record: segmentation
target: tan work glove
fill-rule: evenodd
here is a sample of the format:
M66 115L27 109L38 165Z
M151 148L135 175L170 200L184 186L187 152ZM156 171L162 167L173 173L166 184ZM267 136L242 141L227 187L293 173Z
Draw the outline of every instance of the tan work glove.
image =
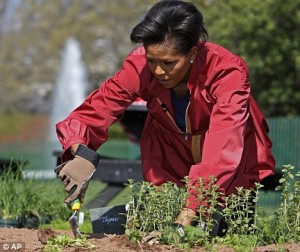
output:
M64 200L66 204L70 204L72 202L76 199L79 199L82 204L84 199L84 198L88 185L90 179L95 171L97 166L100 159L100 155L96 152L83 145L79 145L77 150L75 154L75 158L60 165L55 168L54 171L62 181L65 187L65 191L69 194Z

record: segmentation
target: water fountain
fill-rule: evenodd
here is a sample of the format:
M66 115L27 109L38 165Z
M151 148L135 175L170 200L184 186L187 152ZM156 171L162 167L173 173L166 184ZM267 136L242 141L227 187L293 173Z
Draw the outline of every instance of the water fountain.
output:
M50 133L49 136L52 143L58 142L55 129L55 124L62 120L74 109L83 102L87 93L87 77L85 64L83 62L81 56L80 44L77 40L73 38L69 38L66 43L65 49L64 49L62 57L62 61L60 71L58 75L54 89L53 96L52 113Z
M87 94L88 83L86 69L85 65L82 60L80 46L79 42L74 38L69 38L66 42L62 55L60 70L57 77L53 93L51 116L51 120L49 124L49 136L47 142L42 144L45 149L39 159L44 164L41 171L36 169L28 172L27 176L31 177L33 175L37 178L51 178L55 176L53 169L56 165L56 159L53 154L53 153L62 149L57 137L55 126L58 122L63 120L68 114L84 101Z

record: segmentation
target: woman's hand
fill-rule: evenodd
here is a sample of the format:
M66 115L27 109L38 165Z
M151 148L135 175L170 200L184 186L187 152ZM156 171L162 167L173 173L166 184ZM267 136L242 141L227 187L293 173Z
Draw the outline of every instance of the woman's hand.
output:
M187 226L191 224L191 223L194 219L196 215L196 212L194 210L187 208L183 208L177 217L174 223L176 223L180 224L184 226Z
M99 155L96 151L92 150L87 147L83 145L74 146L74 150L70 150L75 152L75 157L71 160L64 163L60 165L54 169L55 173L60 177L65 187L65 191L69 194L65 199L65 203L68 204L72 203L75 199L79 199L82 204L89 182L95 171L97 166L100 159Z

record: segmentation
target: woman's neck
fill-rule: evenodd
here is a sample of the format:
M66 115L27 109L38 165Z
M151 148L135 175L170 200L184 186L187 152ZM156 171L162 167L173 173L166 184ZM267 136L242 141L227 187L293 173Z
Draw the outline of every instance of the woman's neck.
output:
M173 90L176 94L177 96L182 97L186 95L189 90L187 86L187 85L189 78L192 66L192 64L191 64L186 74L182 80L173 88Z
M186 95L188 91L187 83L186 81L182 81L176 85L173 89L174 93L175 92L177 96L182 97Z

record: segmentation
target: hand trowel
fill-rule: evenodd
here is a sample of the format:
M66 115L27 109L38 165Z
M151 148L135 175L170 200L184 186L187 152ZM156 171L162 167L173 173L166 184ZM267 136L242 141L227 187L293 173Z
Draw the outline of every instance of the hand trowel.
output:
M73 233L75 237L80 237L82 236L80 231L79 229L77 213L79 212L81 205L79 199L75 199L71 204L71 206L73 213L69 219L68 221Z

